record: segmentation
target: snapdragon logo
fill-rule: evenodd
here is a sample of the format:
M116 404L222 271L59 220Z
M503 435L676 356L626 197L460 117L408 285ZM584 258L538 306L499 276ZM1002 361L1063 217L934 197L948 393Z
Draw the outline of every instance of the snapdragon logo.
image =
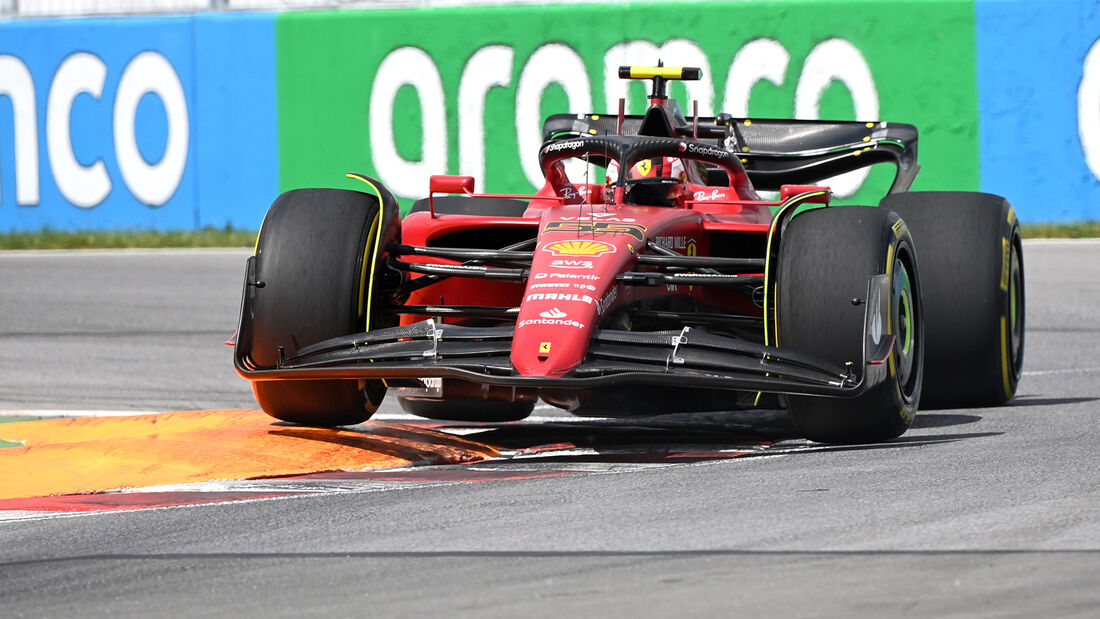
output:
M687 152L717 158L729 158L729 152L725 150L716 147L692 143L686 145Z
M574 141L561 142L557 142L549 145L544 149L544 153L547 154L563 150L581 148L584 143L579 140L572 140Z
M115 158L125 186L136 199L149 206L162 206L175 194L186 168L190 132L187 103L180 79L172 64L162 55L154 51L144 51L133 57L123 70L113 96L112 134ZM90 209L103 202L115 187L108 172L102 151L91 163L82 163L74 152L72 138L73 106L79 96L89 96L99 101L110 94L104 92L108 67L102 59L91 53L77 52L65 57L54 74L47 94L45 128L47 158L54 181L63 197L73 205ZM13 111L16 203L29 206L40 204L39 136L35 85L30 71L22 60L12 55L0 55L0 95L10 98ZM163 156L156 162L147 162L139 150L135 126L140 101L147 93L156 96L164 106L168 128L167 142Z
M513 94L516 142L512 144L526 180L536 188L544 182L537 155L542 144L540 105L548 87L560 87L569 103L562 113L613 112L620 97L627 97L627 113L641 113L641 100L628 97L629 82L617 78L618 65L650 64L658 57L671 64L702 67L703 80L682 83L690 98L698 101L701 116L721 111L747 118L752 90L761 81L784 86L792 56L781 43L772 39L761 38L749 41L730 58L729 65L713 67L705 50L689 39L675 39L659 44L643 40L628 41L608 46L601 60L586 59L564 42L542 44L525 59L517 57L511 45L491 45L475 50L466 62L459 79L457 95L447 96L436 62L424 49L408 46L396 48L383 59L371 85L369 126L372 161L381 178L395 193L407 197L423 196L430 175L448 173L449 165L456 162L459 174L474 176L483 188L495 181L485 164L485 106L490 92L500 88ZM791 116L801 119L819 119L821 99L833 83L843 85L851 95L857 120L878 120L879 104L874 78L862 53L848 40L833 38L818 43L805 58L797 82ZM398 91L406 85L414 90L421 106L421 159L405 160L396 149L394 107ZM862 170L839 176L830 183L837 197L851 196L862 184L870 171ZM604 93L594 93L588 67L602 66ZM447 106L457 99L457 127L448 125ZM458 131L457 158L448 153L449 134ZM723 93L715 93L715 74L725 76ZM548 151L572 147L572 141L548 146ZM518 80L512 81L519 63Z

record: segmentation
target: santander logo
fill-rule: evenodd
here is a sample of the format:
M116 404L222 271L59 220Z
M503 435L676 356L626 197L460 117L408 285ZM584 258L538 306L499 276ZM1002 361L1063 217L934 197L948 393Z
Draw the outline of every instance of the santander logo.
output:
M539 314L541 317L551 319L558 319L566 317L568 314L555 307L550 310L544 311Z

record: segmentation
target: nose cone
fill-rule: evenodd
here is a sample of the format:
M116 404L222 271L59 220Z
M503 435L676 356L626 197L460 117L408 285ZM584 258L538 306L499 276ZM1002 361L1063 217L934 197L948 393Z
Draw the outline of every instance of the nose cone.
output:
M535 252L530 275L520 308L510 360L521 375L559 377L568 373L583 361L591 336L610 297L616 293L616 276L634 257L637 240L631 236L619 234L602 234L578 239L575 232L545 232Z

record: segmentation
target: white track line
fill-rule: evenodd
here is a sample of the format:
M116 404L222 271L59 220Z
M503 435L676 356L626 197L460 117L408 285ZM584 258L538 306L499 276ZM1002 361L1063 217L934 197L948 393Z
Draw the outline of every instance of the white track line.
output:
M1082 368L1072 368L1045 370L1027 371L1023 372L1023 376L1040 376L1064 374L1068 374L1091 373L1100 372L1100 367L1086 367Z
M46 418L69 417L114 417L161 414L167 411L116 410L44 409L13 409L11 410L0 410L0 417L33 417Z
M1100 239L1092 238L1053 238L1049 239L1042 238L1038 239L1024 239L1022 243L1026 246L1037 245L1064 246L1070 246L1079 245L1088 246L1100 244Z
M251 255L252 248L124 248L102 249L57 249L29 250L0 250L0 258L38 257L39 258L80 256L84 257L143 256L150 256L197 255L195 254L244 256Z

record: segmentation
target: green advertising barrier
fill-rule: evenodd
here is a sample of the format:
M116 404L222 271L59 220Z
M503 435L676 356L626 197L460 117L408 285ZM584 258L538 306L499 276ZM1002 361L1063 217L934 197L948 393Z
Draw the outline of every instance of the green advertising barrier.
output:
M628 113L644 111L645 85L626 86L613 73L620 63L702 66L704 80L671 88L688 117L697 99L701 116L726 111L736 116L906 121L919 127L921 172L914 189L979 189L978 117L973 3L948 0L890 4L864 1L788 0L780 2L693 3L494 7L289 13L277 17L276 30L280 188L344 185L343 172L356 171L379 177L408 205L409 199L426 195L429 174L474 174L479 192L530 192L541 179L535 166L542 118L556 112L616 112L619 95L628 94ZM876 203L893 172L876 170L870 177L838 180L833 188L849 202Z

